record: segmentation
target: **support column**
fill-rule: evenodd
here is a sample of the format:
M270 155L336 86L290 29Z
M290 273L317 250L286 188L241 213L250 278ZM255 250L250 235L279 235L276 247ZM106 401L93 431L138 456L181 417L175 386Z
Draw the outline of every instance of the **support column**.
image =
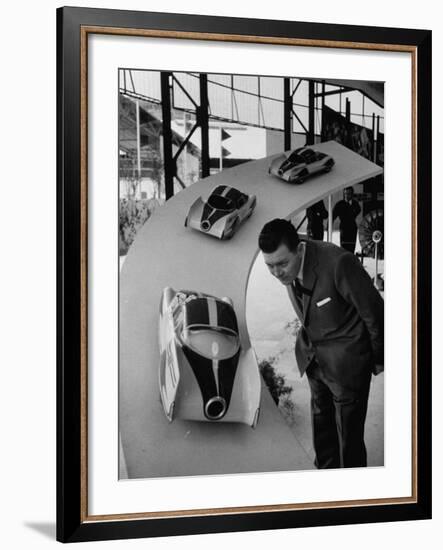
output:
M380 127L380 116L377 116L376 121L376 145L375 158L376 160L379 152L379 145Z
M290 91L290 78L284 78L284 150L286 151L291 149L292 119L292 97Z
M372 136L373 154L373 158L371 159L374 163L376 160L376 136L375 117L375 113L373 113L372 116Z
M315 84L313 80L308 81L309 91L309 102L308 106L309 112L309 121L307 138L306 143L308 145L313 145L315 141L315 88L314 90Z
M140 108L139 99L137 99L136 102L136 123L137 145L137 175L140 182L141 176L141 147L140 124Z
M332 210L333 212L332 201L332 195L328 195L328 225L327 238L328 242L332 242L333 219Z
M172 147L171 111L170 84L170 80L173 75L169 72L161 72L161 86L162 108L163 142L164 169L165 191L166 200L173 196L174 192L174 177L176 170L176 166L173 158Z
M207 74L200 74L200 106L197 111L198 123L201 129L201 154L202 178L206 177L210 175L209 137L208 108L208 99L207 78Z
M347 122L350 122L351 114L351 108L350 101L347 97L346 100L346 113L345 115Z
M325 106L325 82L323 79L322 83L322 87L321 110L321 125L320 134L322 137L322 141L324 138L323 134L324 130L324 126Z

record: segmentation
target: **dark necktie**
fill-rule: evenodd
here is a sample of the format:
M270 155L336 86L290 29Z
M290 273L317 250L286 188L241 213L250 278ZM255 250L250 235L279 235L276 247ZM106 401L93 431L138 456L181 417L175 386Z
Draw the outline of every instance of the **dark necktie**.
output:
M294 293L294 294L301 311L303 312L303 295L311 296L312 292L301 284L298 278L297 278L293 281Z
M302 313L303 313L303 288L301 284L297 278L294 281L293 285L294 289L294 293L297 303L298 306Z

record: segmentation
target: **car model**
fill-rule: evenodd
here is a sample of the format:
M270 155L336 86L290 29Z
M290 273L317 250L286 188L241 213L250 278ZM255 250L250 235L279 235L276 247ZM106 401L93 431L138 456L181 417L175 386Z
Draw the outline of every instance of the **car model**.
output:
M160 362L159 369L159 384L161 400L166 417L171 422L177 418L196 421L244 423L253 427L257 424L260 409L261 379L255 355L252 349L245 350L241 348L236 315L231 301L227 298L222 299L204 293L185 290L177 291L167 286L163 291L160 304L159 335Z
M218 185L210 194L206 200L200 197L191 205L190 209L185 221L185 225L202 232L216 237L220 239L230 239L245 220L250 217L256 205L256 199L255 195L250 196L242 192L235 188L225 185Z
M301 147L291 152L286 152L276 157L272 162L269 168L269 173L278 177L290 183L299 184L303 183L307 178L315 174L327 172L331 170L335 163L334 159L328 154L306 147Z

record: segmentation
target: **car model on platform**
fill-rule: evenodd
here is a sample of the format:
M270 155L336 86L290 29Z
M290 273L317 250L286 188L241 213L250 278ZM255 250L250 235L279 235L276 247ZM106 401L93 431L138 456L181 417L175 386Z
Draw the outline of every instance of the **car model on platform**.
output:
M160 304L159 333L160 362L159 369L159 384L161 400L166 417L171 422L176 418L199 421L244 423L253 427L257 424L260 409L261 379L256 358L252 348L245 349L241 347L236 315L231 301L227 298L221 299L205 293L186 290L177 291L167 286L163 291Z
M299 148L282 154L273 159L269 168L269 173L278 177L290 183L297 184L303 183L307 178L316 174L329 172L335 164L334 160L330 155L313 149L309 147L301 147Z
M241 224L250 217L253 212L256 205L256 199L255 195L250 196L242 192L235 188L225 185L218 185L210 194L206 200L200 197L191 205L190 209L185 221L184 225L216 237L220 239L230 239L235 233Z

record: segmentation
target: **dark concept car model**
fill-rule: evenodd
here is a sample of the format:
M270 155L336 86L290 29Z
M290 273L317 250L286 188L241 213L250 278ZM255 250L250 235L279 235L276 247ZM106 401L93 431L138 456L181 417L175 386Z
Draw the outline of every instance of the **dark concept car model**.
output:
M303 183L308 177L318 173L329 172L335 163L332 157L326 154L307 147L302 147L290 152L284 153L275 158L272 162L269 168L269 173L274 175L290 183L299 184Z
M232 237L242 222L246 220L252 213L256 205L256 198L254 195L250 196L232 187L221 185L215 188L206 200L199 198L192 204L187 217L185 221L185 225L216 237L220 239L228 239Z
M176 418L200 421L245 423L255 428L258 420L261 389L261 380L255 355L251 348L245 351L241 349L236 316L231 301L227 298L220 299L203 293L183 290L177 291L167 286L163 291L160 306L159 335L160 358L159 381L161 400L167 418L171 422Z

